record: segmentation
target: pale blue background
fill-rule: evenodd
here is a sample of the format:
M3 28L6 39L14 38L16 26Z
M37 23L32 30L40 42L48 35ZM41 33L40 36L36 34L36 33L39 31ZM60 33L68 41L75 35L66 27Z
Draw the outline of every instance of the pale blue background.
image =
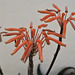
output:
M32 21L35 28L38 27L36 26L45 22L41 22L40 20L44 15L37 12L37 10L43 10L47 8L53 8L52 5L54 3L59 6L62 10L61 12L64 11L65 6L68 6L69 10L69 14L67 15L70 15L71 11L75 11L75 0L0 0L0 26L2 26L2 30L1 28L0 31L4 31L4 28L9 27L28 27L29 29L29 25L31 21ZM9 55L11 54L11 53L15 48L13 43L7 45L6 46L4 42L9 39L10 37L9 38L5 37L3 37L3 42L1 43L0 44L0 64L3 70L4 74L5 75L18 75L19 71L21 74L22 75L27 75L28 60L25 64L20 60L20 59L22 55L24 50L23 49L22 47L14 56ZM68 23L67 28L67 32L66 39L63 39L63 43L66 43L67 44L66 48L62 47L61 46L61 50L55 63L50 74L51 75L56 75L59 71L65 67L70 66L71 66L75 67L75 32L72 28L70 24L71 23ZM41 69L44 74L45 74L49 66L52 59L53 55L55 52L57 46L58 45L53 42L52 41L50 46L45 46L44 50L43 51L44 62L41 65ZM47 28L51 28L52 29L57 31L55 32L59 32L59 26L57 22L55 21L51 23L50 22ZM37 66L40 62L39 60L38 53L34 58L34 75L38 75L36 73Z

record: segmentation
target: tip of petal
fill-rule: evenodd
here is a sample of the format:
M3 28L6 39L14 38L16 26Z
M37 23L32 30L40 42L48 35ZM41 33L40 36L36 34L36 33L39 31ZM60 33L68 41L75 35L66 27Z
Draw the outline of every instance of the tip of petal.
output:
M49 21L46 20L43 22L47 23Z
M13 53L10 54L13 55Z
M7 40L5 43L6 44L8 44Z
M40 21L43 21L41 18Z
M25 61L23 60L25 59L21 58L22 61Z
M37 10L37 12L40 12L40 10Z
M62 37L63 38L65 39L66 38L63 34Z
M66 47L66 44L63 46Z
M41 60L41 63L43 63L43 60Z

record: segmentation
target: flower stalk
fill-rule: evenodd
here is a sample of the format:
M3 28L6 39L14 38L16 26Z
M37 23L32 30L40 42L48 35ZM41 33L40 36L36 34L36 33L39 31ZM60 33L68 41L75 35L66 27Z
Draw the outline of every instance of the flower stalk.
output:
M33 51L31 51L29 58L29 62L28 71L28 75L33 75Z
M47 71L46 75L48 75L50 73L53 66L58 55L58 53L59 53L60 49L61 46L58 44L56 52L55 53L49 68ZM60 32L61 35L63 31L63 25L62 26ZM62 37L59 37L59 41L61 41L62 42ZM63 23L62 23L63 24Z

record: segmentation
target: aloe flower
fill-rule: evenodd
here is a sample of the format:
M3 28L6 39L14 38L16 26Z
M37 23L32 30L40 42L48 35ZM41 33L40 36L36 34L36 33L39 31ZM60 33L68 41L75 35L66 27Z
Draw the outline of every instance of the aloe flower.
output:
M74 30L75 30L75 26L72 21L72 20L75 21L75 18L73 17L75 14L75 12L72 12L70 16L67 18L68 10L67 5L65 8L65 12L60 13L62 12L61 11L57 5L53 4L53 7L56 9L50 9L42 10L38 10L38 12L44 14L48 14L39 20L46 22L45 23L51 22L55 20L57 20L57 22L58 22L60 27L63 27L63 31L62 36L64 39L66 36L66 27L68 22L70 22L70 23Z
M59 41L58 40L51 37L50 38L50 34L55 36L58 37L62 37L62 35L57 33L56 32L49 29L45 29L41 30L41 28L43 28L47 27L47 24L42 24L37 26L39 27L37 29L33 28L33 25L31 21L30 26L30 34L31 32L30 36L29 33L27 29L27 28L22 27L20 28L6 28L4 29L8 31L12 31L12 33L10 33L10 32L3 35L4 36L9 36L16 35L14 37L5 42L7 44L12 42L15 41L15 47L16 47L11 54L12 55L13 55L22 47L24 47L24 51L25 50L21 58L21 60L25 63L27 60L29 56L29 71L31 71L29 75L33 75L33 69L31 68L33 68L32 64L33 66L33 56L35 56L38 51L39 55L39 58L42 63L43 61L43 49L45 46L45 44L50 45L50 41L53 41L58 44L65 47L67 46L63 43ZM40 34L39 32L40 29ZM16 32L13 32L14 31Z
M61 14L61 10L57 5L53 4L53 7L56 9L50 9L42 10L38 10L38 12L44 14L48 14L39 20L46 22L44 23L49 23L53 21L57 20L58 23L60 27L60 33L62 36L63 37L59 37L59 41L63 42L61 41L63 40L61 39L66 37L66 30L68 22L70 22L71 25L74 30L75 30L75 26L72 21L75 21L75 17L73 17L75 14L75 12L72 12L69 17L67 17L68 11L67 5L65 8L65 12L62 12ZM51 70L52 67L55 61L60 49L60 45L58 45L55 55L53 59L47 72L46 75L48 75Z

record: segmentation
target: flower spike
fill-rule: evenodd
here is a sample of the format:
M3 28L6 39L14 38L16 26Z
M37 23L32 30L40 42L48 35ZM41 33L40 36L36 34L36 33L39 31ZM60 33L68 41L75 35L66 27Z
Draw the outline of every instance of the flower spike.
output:
M39 52L39 58L40 62L43 62L43 50L42 50L45 46L46 42L48 46L49 44L50 46L50 40L51 40L57 43L58 44L63 45L61 46L65 46L63 43L53 38L49 37L50 33L52 35L54 35L58 37L62 37L60 34L56 33L55 32L55 31L48 29L42 29L41 31L41 28L43 28L47 27L47 24L42 24L38 25L37 31L34 27L33 29L32 23L31 21L30 25L30 29L31 37L30 39L29 31L25 28L24 27L18 28L6 28L6 30L11 31L16 31L11 33L6 33L2 36L11 36L16 35L14 37L5 42L7 44L12 42L15 41L15 47L16 47L11 54L12 55L13 55L18 51L19 51L20 48L23 47L25 51L24 52L21 58L21 60L25 63L26 62L29 57L30 59L30 55L32 57L36 55L37 52ZM40 33L39 35L39 31L40 29ZM19 32L16 32L17 31Z

